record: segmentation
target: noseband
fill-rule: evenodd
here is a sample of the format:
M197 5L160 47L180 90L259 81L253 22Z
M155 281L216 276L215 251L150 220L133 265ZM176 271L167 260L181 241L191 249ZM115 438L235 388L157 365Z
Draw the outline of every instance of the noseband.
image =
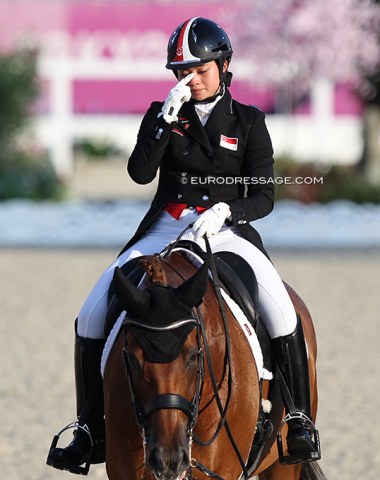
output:
M192 439L192 432L196 422L198 414L204 378L204 364L203 351L200 340L200 324L198 318L190 318L181 320L162 326L154 326L142 323L140 320L126 317L122 324L126 330L130 327L138 327L147 330L160 332L173 330L185 325L194 324L197 329L197 343L198 347L197 358L197 374L195 394L191 402L181 395L175 393L159 394L148 400L144 405L140 405L136 397L134 387L131 378L132 369L127 352L127 341L126 334L124 335L125 343L123 350L123 357L133 405L138 424L143 434L144 440L147 441L147 426L148 418L155 412L164 409L175 409L183 412L189 417L188 436Z

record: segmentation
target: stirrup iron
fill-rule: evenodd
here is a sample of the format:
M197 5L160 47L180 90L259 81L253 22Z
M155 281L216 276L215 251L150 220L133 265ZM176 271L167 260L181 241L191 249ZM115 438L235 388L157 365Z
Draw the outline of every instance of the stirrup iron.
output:
M284 418L277 432L277 444L280 464L292 464L312 462L319 460L321 457L319 433L311 419L302 412L297 412L292 414L288 413ZM300 452L284 456L283 450L282 431L284 425L293 420L300 420L300 425L304 424L305 428L310 428L310 439L313 444L315 451Z
M68 472L81 475L87 475L89 471L94 443L89 429L87 425L80 425L79 421L74 421L69 424L59 431L54 437L51 444L48 455L47 459L46 464L60 470L68 471ZM52 451L56 448L60 437L63 433L70 429L81 429L88 435L91 445L89 453L84 466L71 465L67 465L67 462L62 461L62 462L56 459L52 459L51 456Z

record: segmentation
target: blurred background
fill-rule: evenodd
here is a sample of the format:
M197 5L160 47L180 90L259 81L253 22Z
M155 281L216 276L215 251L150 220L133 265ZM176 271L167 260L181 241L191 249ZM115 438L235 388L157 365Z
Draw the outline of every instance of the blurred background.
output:
M202 14L219 22L230 35L234 51L230 69L235 74L230 91L238 101L259 106L267 115L267 123L274 144L276 164L277 206L275 213L258 224L270 246L338 244L378 246L380 238L377 208L372 207L380 201L380 105L379 2L375 0L311 1L279 0L269 9L266 0L237 0L232 11L227 1L185 1L155 0L129 1L17 0L0 2L0 189L1 245L94 245L101 246L118 245L131 235L154 193L156 185L136 186L125 173L125 164L134 145L141 118L153 100L163 100L175 81L172 72L164 68L168 36L184 19ZM119 207L126 213L124 225L117 224ZM294 229L293 216L297 217L301 229ZM97 217L89 212L96 202Z
M380 374L376 352L379 336L377 328L380 255L380 6L378 0L236 0L232 3L224 0L108 0L0 0L0 213L1 337L4 344L1 355L3 374L0 386L2 437L0 441L0 464L6 478L39 480L70 477L43 465L51 436L73 417L75 411L72 377L72 322L89 288L134 232L154 195L156 184L136 186L124 171L143 115L153 100L164 100L176 78L165 68L167 40L174 29L187 18L200 15L218 22L228 32L235 52L230 67L234 75L230 91L236 100L257 106L265 112L275 151L277 203L270 217L254 222L281 274L305 299L314 316L320 347L320 430L325 454L321 463L329 479L377 479L380 466L374 431L380 427L374 403L380 392L375 378ZM103 466L92 468L89 478L106 478Z

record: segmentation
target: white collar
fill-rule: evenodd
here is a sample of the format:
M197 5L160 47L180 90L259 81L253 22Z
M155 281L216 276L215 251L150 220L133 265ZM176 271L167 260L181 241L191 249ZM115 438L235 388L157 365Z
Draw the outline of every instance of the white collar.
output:
M203 126L205 126L206 123L212 111L215 106L222 98L224 94L223 92L223 95L218 95L216 99L212 102L208 103L198 103L194 104L195 110Z

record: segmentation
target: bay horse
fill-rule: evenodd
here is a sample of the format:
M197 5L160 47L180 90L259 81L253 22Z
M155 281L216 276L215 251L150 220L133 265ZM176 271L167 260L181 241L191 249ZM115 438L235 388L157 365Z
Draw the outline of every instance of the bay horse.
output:
M254 439L260 413L260 401L268 395L270 381L260 381L254 358L244 334L226 304L222 313L213 283L208 277L207 262L198 269L180 252L174 251L165 257L158 255L141 257L140 265L146 273L138 288L117 268L113 283L116 296L126 316L109 355L104 372L104 389L106 432L106 469L109 480L182 480L214 478L220 480L248 479L257 476L259 480L320 480L325 478L317 463L286 465L280 464L276 442L276 433L282 422L284 411L279 388L270 388L274 422L253 471L244 470ZM314 420L317 413L316 357L317 349L315 333L309 311L299 296L287 285L296 310L301 318L308 349L312 410Z

